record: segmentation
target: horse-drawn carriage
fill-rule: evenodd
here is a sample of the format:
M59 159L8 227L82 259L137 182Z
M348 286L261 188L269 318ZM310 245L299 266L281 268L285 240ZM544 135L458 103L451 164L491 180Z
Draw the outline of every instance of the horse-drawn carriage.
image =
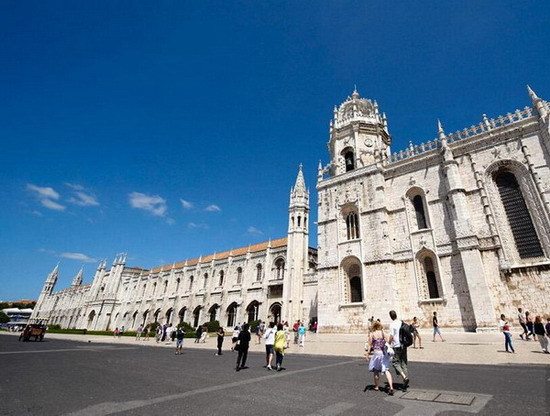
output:
M34 341L42 341L44 337L46 331L46 327L41 324L28 324L21 333L19 337L19 341L30 341L30 337L34 337Z

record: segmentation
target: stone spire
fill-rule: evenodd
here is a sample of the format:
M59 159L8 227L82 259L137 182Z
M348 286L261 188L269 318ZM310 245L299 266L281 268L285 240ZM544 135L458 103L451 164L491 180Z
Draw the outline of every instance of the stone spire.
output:
M295 184L292 190L293 194L296 195L303 195L307 194L307 192L305 184L305 180L304 178L302 169L303 165L301 163L299 166L299 170Z
M58 277L59 263L57 263L53 270L48 275L43 288L43 292L51 293L53 290L57 281Z
M529 85L527 85L527 90L530 97L533 103L534 108L536 109L539 114L541 118L545 118L549 114L549 110L547 105L543 100L539 98L535 92L531 89Z
M437 120L438 126L438 136L441 141L443 141L446 139L446 135L445 134L441 123L439 119Z
M82 285L83 279L83 265L75 276L72 281L72 287L76 287Z

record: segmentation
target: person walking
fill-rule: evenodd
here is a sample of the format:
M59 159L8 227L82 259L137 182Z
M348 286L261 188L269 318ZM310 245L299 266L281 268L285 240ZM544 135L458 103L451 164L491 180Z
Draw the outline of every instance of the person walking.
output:
M125 331L125 327L124 325L120 328L119 333L119 337L125 336L124 335Z
M202 335L202 329L203 331L202 325L199 325L196 329L196 338L194 342L197 343L199 343L200 340Z
M217 352L216 354L217 356L222 355L222 345L224 340L225 334L223 327L220 327L217 332Z
M175 331L176 345L176 349L175 354L177 355L181 354L183 343L185 333L182 327L178 327Z
M294 344L298 344L298 337L299 339L298 330L299 328L301 323L299 319L293 326L294 338Z
M545 353L549 353L548 348L548 338L546 337L546 333L544 325L542 319L540 315L535 316L534 327L534 332L537 337L540 344L543 352Z
M286 340L286 348L289 348L290 342L290 328L288 322L289 321L285 321L283 325L283 330L285 334Z
M118 338L120 333L119 329L120 328L116 327L113 333L114 338Z
M158 326L156 330L156 334L155 338L157 343L159 343L161 340L163 332L163 330L161 326Z
M143 326L141 325L139 325L136 331L136 341L138 341L142 338L141 337L143 330Z
M304 323L301 323L298 329L299 345L300 347L304 347L306 331L306 327L305 327Z
M288 344L288 340L287 333L284 329L284 325L278 322L277 327L277 332L275 333L274 344L274 349L276 356L276 367L277 371L285 370L282 366L284 355L284 351Z
M264 338L265 338L266 361L266 365L263 367L269 370L273 370L271 364L273 359L274 353L274 348L275 336L277 331L275 328L275 323L270 321L269 327L265 332Z
M417 349L416 348L416 341L418 338L419 347L420 349L424 349L423 348L421 344L422 340L418 330L419 326L420 328L420 323L417 318L417 316L413 317L413 321L411 322L411 326L413 329L413 348Z
M165 331L165 336L164 336L166 345L168 345L173 341L173 337L172 335L175 329L172 325L173 324L169 323L166 328Z
M526 325L525 316L524 316L522 308L518 308L518 321L524 332L520 334L520 338L523 340L529 340L528 330Z
M432 323L433 325L433 342L437 341L436 340L436 335L440 335L439 336L442 342L446 342L445 341L442 336L441 331L439 327L437 313L435 310L433 313Z
M256 326L256 335L257 339L256 344L261 344L261 342L264 332L265 327L265 323L263 321L259 321L261 322Z
M393 395L394 393L392 376L390 370L390 360L391 358L389 354L385 353L384 348L388 341L382 329L382 326L380 322L373 322L367 345L367 359L370 357L368 368L370 372L374 373L374 390L379 392L379 387L380 373L383 373L386 377L389 387L388 394Z
M237 348L238 354L236 364L236 371L247 368L246 363L249 346L251 338L251 335L249 331L249 324L244 324L239 334L237 344Z
M208 335L208 328L207 326L203 326L200 340L201 340L202 343L205 343Z
M509 323L508 322L504 314L501 314L499 323L499 327L505 338L505 348L506 352L515 353L515 351L513 347L512 342Z
M528 340L529 335L532 335L533 339L536 340L536 335L534 332L534 327L533 320L531 317L530 313L527 311L525 313L525 319L528 332L527 338Z
M392 309L389 313L389 315L392 321L390 324L390 331L389 342L394 351L394 355L392 358L392 364L397 375L403 377L403 391L406 391L409 385L410 381L408 372L407 347L401 344L400 339L400 329L403 322L397 319L397 313Z
M231 351L234 351L237 344L238 338L240 332L240 328L237 324L234 328L232 336L232 344Z

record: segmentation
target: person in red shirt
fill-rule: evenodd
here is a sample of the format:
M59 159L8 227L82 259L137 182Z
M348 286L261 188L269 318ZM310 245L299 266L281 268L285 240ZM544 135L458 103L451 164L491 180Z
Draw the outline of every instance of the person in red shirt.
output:
M299 319L293 326L294 338L294 344L298 344L298 330L300 326L301 322Z

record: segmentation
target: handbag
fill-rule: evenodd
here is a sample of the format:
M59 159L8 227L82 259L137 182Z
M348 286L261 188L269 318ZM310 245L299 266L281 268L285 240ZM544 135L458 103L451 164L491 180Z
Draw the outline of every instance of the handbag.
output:
M393 357L395 353L395 352L391 345L390 345L386 343L383 350L384 354L385 355L389 357Z

